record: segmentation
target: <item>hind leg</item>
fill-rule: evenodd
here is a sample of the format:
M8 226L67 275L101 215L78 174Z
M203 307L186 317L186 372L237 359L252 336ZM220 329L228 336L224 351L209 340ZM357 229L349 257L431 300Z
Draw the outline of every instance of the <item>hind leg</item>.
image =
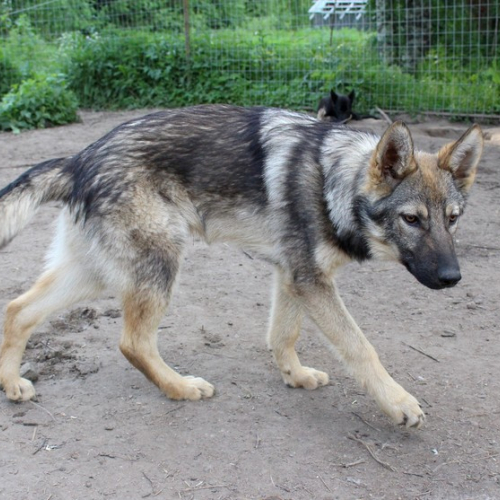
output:
M166 298L164 293L156 293L150 288L141 287L124 295L123 300L124 328L120 344L121 351L131 364L138 369L164 393L170 398L176 400L197 400L210 397L214 394L214 387L203 379L190 376L183 377L167 365L160 356L157 346L157 331L160 321L164 314L168 304L168 291Z
M32 332L46 317L58 310L68 307L81 300L96 297L101 289L97 282L92 281L90 274L73 262L71 265L63 265L52 269L42 274L30 290L7 305L5 316L3 341L0 350L0 383L9 399L15 401L25 401L35 397L34 387L30 381L20 377L20 367L24 350Z
M270 325L268 332L268 344L280 369L284 382L291 387L302 387L310 390L329 384L328 374L308 367L302 366L295 349L295 344L298 339L304 313L302 306L287 289L287 284L283 274L280 270L276 270L275 283Z

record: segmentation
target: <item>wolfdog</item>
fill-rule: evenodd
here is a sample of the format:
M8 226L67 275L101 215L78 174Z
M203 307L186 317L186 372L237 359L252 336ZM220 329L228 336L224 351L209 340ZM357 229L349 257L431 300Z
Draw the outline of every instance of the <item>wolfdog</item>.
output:
M352 111L355 96L355 92L353 89L348 95L338 94L332 89L329 96L322 98L319 103L317 113L317 118L320 120L331 121L339 123L345 123L352 119L359 119L358 115Z
M262 107L250 108L210 105L154 113L121 125L73 157L48 160L30 169L0 192L0 248L6 245L27 222L42 203L59 200L63 207L45 271L30 290L7 305L3 341L0 352L0 382L9 400L28 400L36 394L30 381L20 377L20 362L31 331L50 314L84 299L94 299L111 288L122 301L124 323L120 348L125 357L172 400L196 400L213 396L215 387L200 377L182 376L165 364L157 349L157 327L166 310L185 246L191 235L199 235L207 242L226 241L254 251L275 265L275 286L267 341L286 385L311 389L328 384L328 374L302 365L294 348L305 313L312 318L351 373L393 421L408 427L421 427L425 417L417 400L391 378L371 346L342 303L333 280L336 268L352 260L386 259L402 263L417 280L432 289L454 286L461 278L452 240L482 153L482 131L474 124L458 141L444 147L436 154L415 151L408 127L397 121L380 137L323 122L294 112Z

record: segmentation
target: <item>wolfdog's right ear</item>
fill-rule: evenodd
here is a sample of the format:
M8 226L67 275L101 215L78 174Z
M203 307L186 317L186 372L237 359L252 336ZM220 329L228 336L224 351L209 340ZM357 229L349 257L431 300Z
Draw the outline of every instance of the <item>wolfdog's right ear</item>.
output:
M413 141L408 127L403 122L395 122L385 132L379 142L373 155L370 167L370 177L375 186L385 185L392 188L397 184L405 177L417 169L417 165L414 159L414 150Z

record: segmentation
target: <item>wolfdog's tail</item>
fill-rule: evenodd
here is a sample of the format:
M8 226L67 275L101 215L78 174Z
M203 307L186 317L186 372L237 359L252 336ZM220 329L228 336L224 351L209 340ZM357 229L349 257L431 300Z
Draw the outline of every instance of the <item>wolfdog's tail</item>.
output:
M0 191L0 249L7 245L27 224L42 203L67 199L72 189L71 177L63 169L67 162L67 158L58 158L41 163L31 168L10 184Z

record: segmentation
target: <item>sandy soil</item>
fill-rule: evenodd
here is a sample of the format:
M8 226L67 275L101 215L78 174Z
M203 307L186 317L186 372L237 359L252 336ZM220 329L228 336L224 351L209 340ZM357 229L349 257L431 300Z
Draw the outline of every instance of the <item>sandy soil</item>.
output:
M341 272L338 281L344 300L392 375L421 401L429 419L423 430L410 432L393 426L350 378L321 341L312 323L305 324L299 350L304 363L329 372L332 384L313 392L285 387L264 342L269 306L270 266L224 245L210 247L194 242L186 256L183 273L172 306L160 329L160 349L165 359L181 372L204 377L217 387L216 397L202 402L175 402L168 400L123 358L118 349L121 321L118 302L112 297L67 311L45 323L32 336L25 358L37 376L38 401L14 405L0 393L0 498L20 500L117 499L345 500L356 499L500 499L500 339L500 171L500 129L488 128L486 151L456 243L464 279L455 289L436 292L423 287L401 266L384 264L350 265ZM0 185L5 185L28 167L47 158L73 154L116 125L143 112L83 113L81 124L14 135L0 134ZM28 288L42 269L44 252L50 240L57 207L46 207L20 236L0 254L0 308ZM466 126L435 122L411 126L417 147L433 151L460 135ZM358 126L380 132L386 124L369 119Z

